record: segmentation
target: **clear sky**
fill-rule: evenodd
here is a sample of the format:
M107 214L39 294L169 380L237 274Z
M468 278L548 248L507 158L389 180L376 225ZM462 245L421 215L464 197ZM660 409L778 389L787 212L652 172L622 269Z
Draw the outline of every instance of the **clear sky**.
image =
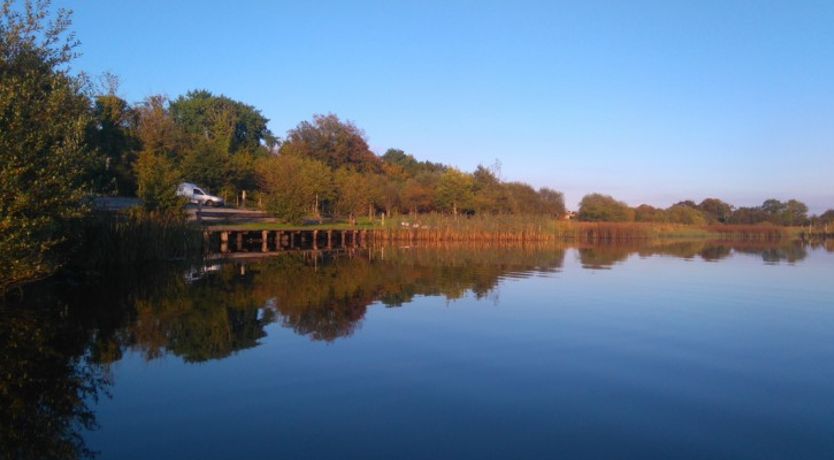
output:
M55 0L54 6L74 9L74 25L83 55L74 66L93 74L109 71L122 77L121 95L133 103L158 92L174 97L200 87L255 105L270 121L270 128L279 136L313 114L332 112L362 127L377 154L395 146L424 159L443 162L471 171L478 164L501 163L502 178L563 190L570 209L588 192L606 192L633 205L644 203L667 206L680 200L717 196L738 205L757 205L768 197L802 199L817 213L834 204L834 1L616 1L604 2L442 1L386 2L264 1Z

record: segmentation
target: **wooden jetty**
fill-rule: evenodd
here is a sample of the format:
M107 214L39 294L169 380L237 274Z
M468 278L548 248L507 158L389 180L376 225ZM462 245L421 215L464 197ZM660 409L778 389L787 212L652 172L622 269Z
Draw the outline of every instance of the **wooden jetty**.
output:
M372 238L373 230L360 229L284 228L275 230L255 229L243 226L209 226L204 229L204 243L209 252L224 254L245 252L268 253L277 253L290 250L329 250L351 248L367 247Z
M517 245L551 243L563 241L556 233L528 231L514 232L507 231L491 232L457 232L447 228L412 227L396 228L373 227L369 228L355 227L281 227L277 228L266 225L261 226L249 224L238 224L210 225L204 227L204 248L208 254L255 253L268 254L291 250L332 250L350 248L364 248L376 244L389 244L394 243L410 245L421 244L462 243L471 243L501 245Z

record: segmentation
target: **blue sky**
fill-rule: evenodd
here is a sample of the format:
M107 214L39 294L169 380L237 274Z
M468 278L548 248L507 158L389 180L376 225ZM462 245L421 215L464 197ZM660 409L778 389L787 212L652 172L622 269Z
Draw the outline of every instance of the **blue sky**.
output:
M364 129L373 149L380 154L390 147L400 148L422 159L444 162L466 170L500 161L504 180L518 180L563 191L571 209L586 192L605 192L634 205L645 202L665 206L680 200L716 196L739 205L758 205L767 197L802 199L816 212L834 206L834 1L563 2L418 1L413 2L75 1L55 1L55 6L74 9L74 29L83 46L75 67L95 75L108 70L122 77L121 95L132 102L160 92L175 97L191 89L204 88L257 106L270 120L270 128L279 136L313 114L333 112Z

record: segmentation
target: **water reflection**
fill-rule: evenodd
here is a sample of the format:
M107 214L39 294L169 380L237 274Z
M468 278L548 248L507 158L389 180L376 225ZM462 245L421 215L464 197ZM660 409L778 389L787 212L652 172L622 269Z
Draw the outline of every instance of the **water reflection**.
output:
M352 335L358 330L369 306L377 302L387 307L401 307L419 296L441 296L452 301L468 295L483 299L492 293L503 279L558 272L563 269L566 247L488 248L454 248L378 249L337 253L289 253L268 260L214 264L203 267L168 267L84 277L47 283L26 291L0 308L0 442L5 458L75 458L91 455L79 433L97 426L92 405L111 386L110 365L132 350L151 360L170 354L190 363L225 358L241 350L258 346L270 324L277 324L316 341L332 341ZM806 246L793 242L778 246L731 242L673 242L654 246L601 245L576 247L581 266L588 269L612 269L635 254L640 257L668 256L717 262L737 254L757 256L765 263L797 263L808 257ZM834 252L834 244L824 243L825 250Z
M699 258L705 261L715 262L729 257L735 253L759 256L765 263L774 264L783 262L794 263L802 261L808 255L806 245L798 241L788 241L778 245L760 242L716 241L672 241L653 245L627 244L599 244L579 247L578 252L584 269L610 269L617 264L626 261L632 254L637 254L641 257L664 256L670 256L690 260Z
M95 356L90 352L95 348L96 334L62 305L58 304L55 309L45 310L38 308L0 308L0 415L0 442L3 458L76 458L92 456L92 452L86 447L79 431L97 428L92 406L99 396L106 393L110 383L108 368L102 362L102 356Z

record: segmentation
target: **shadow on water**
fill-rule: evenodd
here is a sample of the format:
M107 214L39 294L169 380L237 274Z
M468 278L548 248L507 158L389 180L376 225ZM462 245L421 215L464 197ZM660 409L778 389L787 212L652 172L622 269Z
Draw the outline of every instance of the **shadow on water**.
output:
M262 260L238 261L195 267L166 266L140 273L126 271L55 280L31 287L0 304L0 441L4 458L74 458L92 456L79 433L97 428L93 407L98 397L109 395L111 364L121 359L126 352L139 353L149 361L170 354L190 363L223 358L257 345L274 323L317 341L331 341L354 334L372 303L397 308L410 302L417 296L442 296L449 300L471 295L477 298L489 297L503 279L534 276L562 271L566 247L487 248L479 247L377 248L365 251L290 253ZM653 246L598 245L577 247L582 267L590 269L610 269L635 254L641 257L666 256L717 262L736 253L759 256L766 263L796 263L808 256L805 247L796 243L773 246L727 242L679 242ZM825 242L825 250L834 251L834 245Z

